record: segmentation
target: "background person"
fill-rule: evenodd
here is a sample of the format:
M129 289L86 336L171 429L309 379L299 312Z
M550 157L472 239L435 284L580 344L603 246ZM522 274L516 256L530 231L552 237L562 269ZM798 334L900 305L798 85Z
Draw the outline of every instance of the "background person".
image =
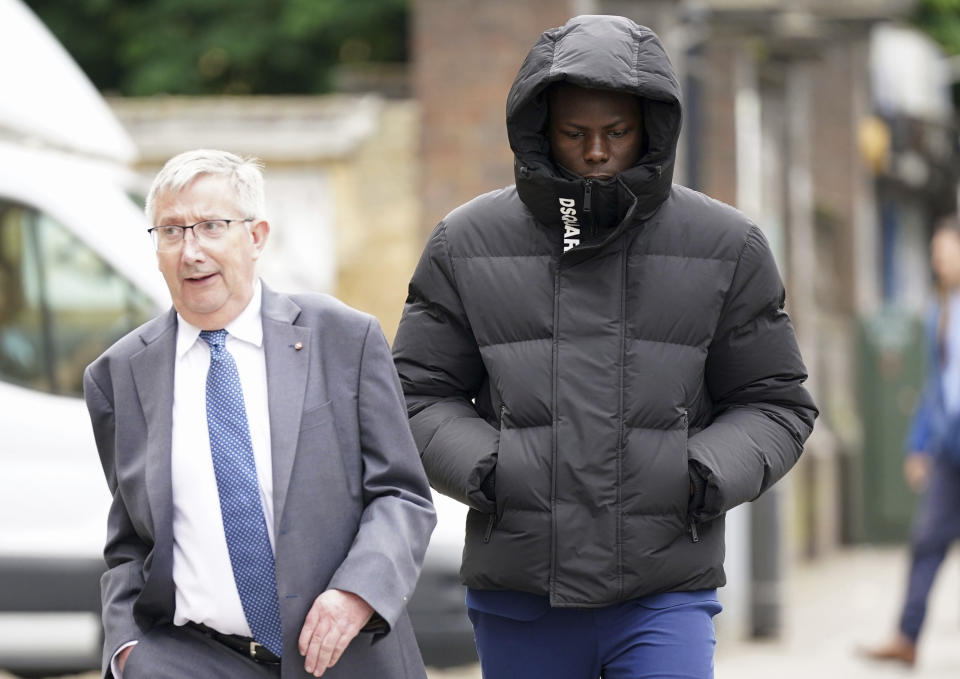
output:
M422 677L426 676L404 605L413 590L435 518L426 481L409 429L388 346L375 320L324 295L283 295L258 280L254 269L271 230L264 216L263 179L257 162L220 151L197 150L171 158L154 180L146 206L159 267L173 298L173 308L124 337L86 369L85 394L106 479L113 497L104 552L108 569L102 580L105 676L160 679L196 677L339 677Z
M462 571L484 677L505 678L712 677L716 588L723 584L724 512L763 493L795 464L817 412L803 385L806 375L784 304L784 291L768 246L760 230L735 209L671 182L681 118L680 92L674 71L655 33L622 17L583 16L542 34L522 65L507 99L507 129L515 160L516 185L481 196L449 213L431 235L412 279L394 350L414 434L433 487L469 505Z
M929 367L923 396L916 411L908 440L908 455L904 463L904 476L911 488L923 493L911 537L911 560L905 598L896 636L884 645L865 651L874 660L899 662L911 666L916 662L918 640L926 614L928 597L937 573L952 543L960 537L960 227L955 216L950 216L938 225L931 242L931 266L937 282L937 301L927 324Z

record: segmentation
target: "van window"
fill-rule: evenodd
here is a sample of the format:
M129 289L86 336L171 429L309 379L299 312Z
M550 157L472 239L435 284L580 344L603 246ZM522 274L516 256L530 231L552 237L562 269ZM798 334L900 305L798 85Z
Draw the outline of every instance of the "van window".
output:
M81 395L83 369L114 341L152 316L152 306L147 296L118 274L93 251L53 219L28 207L0 199L0 379L47 392L69 395Z
M35 233L31 223L34 216L22 208L0 202L0 375L3 379L39 389L50 390L51 378L45 358L39 272L35 269L37 263Z

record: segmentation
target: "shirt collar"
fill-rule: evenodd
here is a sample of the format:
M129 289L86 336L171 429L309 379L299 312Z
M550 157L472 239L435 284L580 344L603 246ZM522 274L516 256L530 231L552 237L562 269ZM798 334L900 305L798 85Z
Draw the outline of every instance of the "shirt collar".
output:
M258 347L262 346L263 336L261 310L262 298L262 288L259 278L254 283L253 295L249 303L239 315L225 327L228 333L236 339L243 341ZM199 338L201 329L188 322L177 312L178 325L176 353L177 360L181 358L188 350L192 348Z

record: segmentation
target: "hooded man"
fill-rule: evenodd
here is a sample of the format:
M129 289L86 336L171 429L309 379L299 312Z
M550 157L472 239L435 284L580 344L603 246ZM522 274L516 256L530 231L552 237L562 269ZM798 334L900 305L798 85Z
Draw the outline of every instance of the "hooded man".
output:
M802 384L807 376L784 304L784 289L763 233L737 210L671 182L682 111L677 78L656 34L620 16L580 16L542 34L525 59L508 97L506 126L515 158L516 185L485 194L453 211L434 229L412 279L394 350L416 441L432 487L470 506L461 573L485 677L539 677L712 677L716 588L724 584L724 513L759 496L795 464L818 412Z

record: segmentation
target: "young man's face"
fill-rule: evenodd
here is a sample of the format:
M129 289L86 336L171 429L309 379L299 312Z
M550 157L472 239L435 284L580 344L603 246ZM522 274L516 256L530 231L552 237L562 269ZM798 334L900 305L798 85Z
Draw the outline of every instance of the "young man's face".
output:
M585 178L606 179L635 165L640 156L642 145L642 117L640 99L627 93L583 88L565 83L554 86L549 93L549 116L548 133L554 162Z

